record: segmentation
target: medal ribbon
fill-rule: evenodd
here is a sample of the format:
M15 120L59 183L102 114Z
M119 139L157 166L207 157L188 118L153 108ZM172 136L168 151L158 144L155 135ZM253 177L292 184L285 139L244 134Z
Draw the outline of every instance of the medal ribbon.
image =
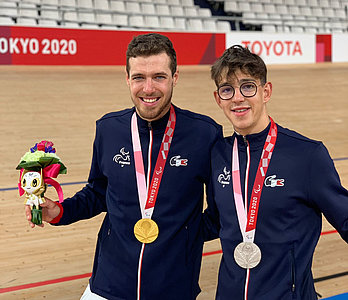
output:
M176 119L175 111L173 106L170 107L170 115L162 141L159 153L156 162L155 168L149 189L147 189L144 167L137 121L136 113L134 112L131 122L131 130L133 146L135 164L137 184L140 207L142 214L142 218L151 218L156 201L165 165L175 129Z
M271 158L277 138L277 127L274 121L270 117L271 125L264 146L262 153L253 187L247 217L243 202L243 198L241 189L240 174L237 140L235 137L232 154L232 173L233 191L235 203L240 229L243 236L243 241L248 242L252 242L254 241L258 211L264 181Z

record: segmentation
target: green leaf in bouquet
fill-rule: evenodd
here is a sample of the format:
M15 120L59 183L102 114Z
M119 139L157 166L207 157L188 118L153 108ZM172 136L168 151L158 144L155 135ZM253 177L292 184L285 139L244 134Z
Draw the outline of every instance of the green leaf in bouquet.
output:
M25 162L27 161L21 161L17 167L15 168L18 170L23 169L21 168L28 170L39 170L41 168L41 164L37 161L31 161Z

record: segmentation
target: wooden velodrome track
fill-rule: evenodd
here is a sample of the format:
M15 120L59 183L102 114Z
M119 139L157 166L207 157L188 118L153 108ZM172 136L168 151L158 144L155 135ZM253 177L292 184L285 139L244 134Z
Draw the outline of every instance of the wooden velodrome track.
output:
M15 168L20 158L36 142L46 138L53 141L59 155L68 168L68 174L58 176L63 186L65 196L71 196L82 187L88 176L96 120L105 113L132 106L125 78L123 67L68 67L0 66L1 105L0 158L1 166L0 185L0 299L12 300L25 299L47 299L60 300L79 299L86 286L92 265L96 238L103 216L64 227L55 227L47 225L43 228L30 229L25 219L23 200L15 189L19 175ZM269 66L269 79L273 84L273 96L269 106L269 111L275 121L315 139L322 140L328 148L337 168L344 186L348 188L348 64L337 64L326 63L313 65ZM348 246L324 219L322 236L315 253L313 268L314 278L319 279L316 285L317 292L326 297L348 292ZM212 98L214 86L209 77L209 66L181 66L178 84L174 91L173 102L178 106L209 115L224 126L226 135L232 134L232 128ZM198 300L214 299L218 266L221 257L219 242L213 241L205 245L200 283L202 290ZM51 187L46 195L57 199ZM332 275L332 279L325 278Z

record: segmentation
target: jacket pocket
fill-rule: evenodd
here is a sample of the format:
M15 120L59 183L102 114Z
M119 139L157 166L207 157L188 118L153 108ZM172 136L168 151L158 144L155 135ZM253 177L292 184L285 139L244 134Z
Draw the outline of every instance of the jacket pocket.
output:
M111 230L112 230L111 225L109 221L108 215L106 215L104 219L103 223L99 232L98 235L97 247L98 257L100 257L102 247L106 240L106 239L110 238Z
M291 289L292 299L296 299L296 272L295 255L295 251L293 247L290 251L290 271Z

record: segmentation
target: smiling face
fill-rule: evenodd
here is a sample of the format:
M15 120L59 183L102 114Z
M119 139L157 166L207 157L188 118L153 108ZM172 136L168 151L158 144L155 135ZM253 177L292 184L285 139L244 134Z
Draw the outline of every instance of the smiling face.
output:
M126 72L126 78L130 91L131 97L137 112L142 119L149 121L157 120L164 116L170 109L173 89L177 82L178 78L178 70L172 75L169 56L165 52L155 55L131 57L129 60L129 76Z
M28 194L32 194L41 187L41 175L39 172L35 172L29 171L24 174L21 181L21 186Z
M214 96L217 103L232 124L236 132L242 135L246 135L260 132L268 126L269 121L266 104L270 99L272 92L272 85L269 81L262 86L259 79L254 78L248 74L244 73L240 70L237 70L233 75L227 78L227 71L223 72L222 80L217 86L221 86L225 84L229 84L233 86L235 90L234 96L228 100L222 100L216 91L214 91ZM246 97L242 95L239 88L241 84L246 82L254 82L257 86L257 93L252 97Z

